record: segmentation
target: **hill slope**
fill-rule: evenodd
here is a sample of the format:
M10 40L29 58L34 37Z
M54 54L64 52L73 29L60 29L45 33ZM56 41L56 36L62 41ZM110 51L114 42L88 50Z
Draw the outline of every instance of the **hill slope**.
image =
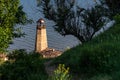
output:
M90 77L91 77L97 74L106 74L110 75L114 73L118 73L117 74L119 76L115 77L116 76L110 78L113 80L115 80L120 79L120 68L119 70L120 64L120 22L117 22L115 25L108 30L96 37L91 41L85 43L81 45L79 45L65 52L64 53L63 55L55 59L54 59L53 63L56 64L64 64L69 67L73 74L74 73L81 74L85 76L86 75ZM109 80L108 78L107 80Z

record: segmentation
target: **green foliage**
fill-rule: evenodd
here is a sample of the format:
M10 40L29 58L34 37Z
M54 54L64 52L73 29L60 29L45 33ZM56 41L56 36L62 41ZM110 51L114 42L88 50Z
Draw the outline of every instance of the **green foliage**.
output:
M59 64L58 68L53 72L55 73L51 76L50 80L71 80L69 73L69 68L66 69L64 64Z
M0 27L0 51L1 53L5 51L5 50L8 46L8 45L11 41L11 36L13 36L9 34L11 34L11 30L10 32L9 28L4 28Z
M120 1L118 0L105 0L105 3L109 8L113 15L117 15L115 14L120 13Z
M114 16L114 19L118 25L120 22L120 14L116 14L118 15Z
M19 49L21 50L17 50L13 51L7 55L9 59L10 60L19 60L27 56L28 56L28 55L24 49Z
M42 58L40 55L41 54L33 53L28 53L24 50L17 50L15 51L8 56L9 58L10 59L6 62L0 65L0 79L3 80L17 80L15 79L20 80L47 80L47 75L45 71L45 69Z
M111 75L116 74L110 78L113 80L120 79L119 76L120 66L120 27L120 23L117 24L115 24L114 27L111 28L95 38L91 41L85 43L65 52L63 55L55 59L54 62L56 64L65 64L65 65L70 67L71 71L74 73L81 74L85 76L87 75L88 78L93 76L96 75L105 73L106 74ZM119 20L120 19L116 20L119 21ZM96 80L95 78L94 80Z
M109 75L103 74L105 75L101 74L103 75L98 75L93 77L87 80L112 80L112 79ZM114 79L113 78L113 80L114 80ZM115 80L116 80L116 79L115 78Z
M81 13L81 15L82 21L85 26L85 27L82 32L83 32L84 35L83 36L85 39L85 41L88 41L92 39L95 33L101 29L105 24L106 21L107 23L107 19L105 19L106 16L107 18L106 13L106 8L105 8L101 5L95 5L95 7L93 7L90 9L84 10L84 13ZM104 19L103 17L104 16Z
M113 18L116 14L120 13L120 1L118 0L99 0L103 6L108 6L106 7L107 11L107 12L109 16L109 18L113 20Z
M12 39L16 37L20 37L24 34L19 30L17 29L19 28L15 28L16 24L24 24L29 22L31 20L28 20L26 15L23 11L22 8L23 10L22 6L18 6L20 5L19 1L20 2L19 0L0 0L0 53L2 52L6 52L4 51L8 48L9 44L10 42L11 44Z
M120 80L120 70L117 71L112 73L111 76L112 76L113 80Z
M20 1L15 1L11 0L7 1L1 0L0 3L1 7L0 5L0 17L1 15L0 20L0 52L5 50L8 46L8 42L9 44L11 40L13 35L12 35L15 18L15 14L16 14L19 2Z

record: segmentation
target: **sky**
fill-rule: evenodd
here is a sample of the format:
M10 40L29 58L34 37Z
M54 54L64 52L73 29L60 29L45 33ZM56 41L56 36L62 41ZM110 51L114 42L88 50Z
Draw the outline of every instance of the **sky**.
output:
M71 36L65 36L65 37L60 35L58 32L54 31L53 27L52 27L54 24L54 22L48 20L43 17L45 16L40 12L38 10L36 0L20 0L21 4L22 6L23 4L23 9L26 13L28 17L29 18L33 20L34 22L35 23L26 25L22 26L19 27L22 27L22 31L26 33L25 37L14 39L14 44L10 45L9 49L7 50L20 49L27 49L27 51L31 51L34 50L35 43L36 27L36 21L41 18L44 18L45 20L46 21L47 31L48 43L49 47L61 50L64 50L69 47L73 47L79 44L80 43L75 37ZM94 4L93 0L77 0L76 4L80 6L80 7L87 8L88 8L94 5Z

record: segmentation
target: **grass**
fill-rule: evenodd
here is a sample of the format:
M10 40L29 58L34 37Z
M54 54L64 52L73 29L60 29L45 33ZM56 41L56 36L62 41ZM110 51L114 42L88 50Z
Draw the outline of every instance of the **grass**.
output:
M59 57L54 59L53 64L57 64L56 65L60 64L64 64L69 67L70 67L71 72L77 74L77 75L80 74L82 79L82 75L85 80L89 79L88 80L119 80L120 78L120 60L120 22L117 22L115 25L108 30L96 37L91 41L87 42L82 45L79 45L65 52ZM101 77L101 79L96 79L99 77ZM104 74L104 77L100 75ZM112 76L113 75L115 76ZM106 78L108 79L105 79Z

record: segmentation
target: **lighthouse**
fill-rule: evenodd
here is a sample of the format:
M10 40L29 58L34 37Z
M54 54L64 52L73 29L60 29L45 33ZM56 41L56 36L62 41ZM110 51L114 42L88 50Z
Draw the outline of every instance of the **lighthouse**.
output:
M38 52L39 53L44 50L48 48L47 38L46 29L45 22L42 18L37 21L36 34L35 48L35 52Z

